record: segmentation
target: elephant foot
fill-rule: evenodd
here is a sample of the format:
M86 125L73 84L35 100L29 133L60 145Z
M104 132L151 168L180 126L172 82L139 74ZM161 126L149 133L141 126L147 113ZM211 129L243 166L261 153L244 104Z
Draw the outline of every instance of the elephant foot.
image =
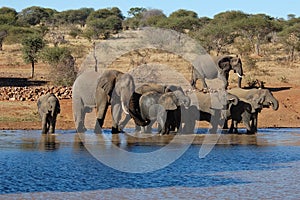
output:
M84 126L80 126L76 129L78 133L83 133L87 131L87 130Z
M94 129L94 133L97 134L102 134L102 128L97 124L96 124Z
M113 127L112 128L112 134L124 133L121 129Z
M248 131L248 129L246 133L248 135L252 135L256 133L252 131Z

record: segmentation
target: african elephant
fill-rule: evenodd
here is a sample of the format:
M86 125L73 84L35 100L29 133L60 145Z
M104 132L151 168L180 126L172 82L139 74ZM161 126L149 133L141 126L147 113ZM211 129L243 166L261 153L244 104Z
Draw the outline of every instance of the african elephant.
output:
M102 116L98 119L100 123L96 122L95 130L100 132L101 130L99 125L102 127L104 119L108 104L112 103L112 110L116 113L122 99L124 111L127 112L125 107L128 105L129 98L134 88L133 78L129 75L125 75L124 78L120 78L125 74L115 70L107 70L102 73L91 70L87 70L80 74L76 79L73 85L72 97L73 109L76 130L81 133L86 131L84 124L85 117L86 113L91 112L93 108L96 108L96 101L98 101L98 116ZM116 125L117 119L120 114L116 114L113 122L114 132L117 130ZM96 98L96 89L98 94L97 100ZM104 87L101 89L102 85Z
M102 73L98 80L95 92L96 110L97 115L97 119L95 129L95 133L102 133L102 128L107 110L109 105L111 105L112 123L112 133L119 133L122 131L119 126L122 115L122 110L125 114L129 114L129 102L130 98L135 90L135 85L133 77L130 74L121 72L116 70L107 70Z
M91 112L94 107L95 109L96 104L95 97L95 93L97 85L98 79L101 75L101 73L93 71L94 70L87 70L83 72L76 78L76 79L73 85L72 90L72 105L75 124L76 131L81 133L86 131L86 128L84 124L85 118L86 113L87 113Z
M241 98L239 98L239 101L237 105L234 105L229 108L227 114L226 118L226 122L224 124L224 129L227 129L227 122L230 118L232 120L231 123L230 129L229 129L228 133L238 133L238 129L237 128L239 123L243 122L246 128L247 132L247 134L251 134L255 133L256 129L253 124L257 119L258 111L259 113L262 108L263 107L256 107L255 109L255 103ZM252 122L252 124L249 123Z
M237 105L238 101L239 101L237 96L230 94L225 90L221 90L213 91L206 93L197 90L188 95L194 94L197 98L197 102L193 102L189 108L185 110L183 116L184 116L183 121L184 119L185 125L183 131L187 133L193 132L195 125L195 121L208 121L211 125L210 133L216 133L218 126L222 126L226 118L226 113L227 109L233 105Z
M193 68L192 73L192 78L191 83L192 87L196 88L196 82L198 79L201 80L203 88L207 88L207 84L205 80L206 79L213 79L218 78L224 82L225 89L226 87L227 89L229 74L230 70L234 70L235 74L236 72L238 76L238 87L241 87L241 83L243 74L242 63L240 58L239 57L226 55L227 56L220 56L211 58L208 56L204 56L200 58L199 57L198 65L197 69Z
M38 98L37 105L39 114L42 120L42 134L50 133L54 133L55 131L56 120L57 116L60 112L60 104L58 99L53 93L49 93L47 94L42 96Z
M130 102L129 111L130 115L134 120L137 126L147 127L145 132L151 132L151 127L156 119L161 127L160 134L170 133L168 132L177 129L178 132L180 125L180 119L181 105L185 106L189 106L190 102L190 98L185 95L181 87L172 85L168 86L161 85L157 84L145 84L136 89L135 94L136 95L132 95Z
M231 126L235 129L237 129L237 124L241 119L246 126L248 134L249 133L253 133L257 132L258 117L258 113L264 108L268 108L268 107L272 106L273 110L277 110L279 108L279 104L278 101L272 94L268 89L255 89L257 88L249 89L234 88L228 91L231 94L235 95L244 102L243 105L236 108L232 107L233 111L238 118L232 120L233 125ZM248 127L251 121L251 126L247 128L247 125ZM251 106L251 112L249 107L249 106ZM238 115L242 115L239 118ZM249 108L245 108L245 106L247 107Z

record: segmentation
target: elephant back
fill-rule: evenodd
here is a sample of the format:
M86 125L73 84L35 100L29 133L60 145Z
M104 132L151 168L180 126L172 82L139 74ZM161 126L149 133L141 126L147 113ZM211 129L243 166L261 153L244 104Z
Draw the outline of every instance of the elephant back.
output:
M144 94L150 92L154 92L159 93L161 94L165 92L166 88L167 87L159 84L153 83L147 83L142 85L137 88L136 88L135 92L139 94Z
M98 78L101 76L101 73L93 71L94 70L88 70L83 72L77 77L77 78L74 83L72 89L72 96L73 102L78 100L78 101L83 103L86 106L94 107L95 105L95 92Z

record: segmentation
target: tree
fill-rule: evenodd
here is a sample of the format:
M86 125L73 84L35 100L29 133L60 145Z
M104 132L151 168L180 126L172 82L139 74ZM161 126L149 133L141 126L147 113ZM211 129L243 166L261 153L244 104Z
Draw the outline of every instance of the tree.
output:
M18 15L18 20L17 20L20 24L27 25L36 25L43 21L45 21L50 17L49 12L50 14L49 9L42 8L37 6L34 6L23 9Z
M176 11L172 13L171 13L169 17L172 18L180 18L185 17L198 18L198 14L196 12L183 9L180 9Z
M240 30L241 35L248 39L252 46L256 55L260 55L260 47L261 43L265 40L267 35L272 32L275 31L279 31L281 28L279 24L271 17L267 15L263 14L258 14L254 15L249 15L245 18L243 18L236 23L236 28Z
M300 31L299 33L300 28L300 24L298 23L297 23L292 26L287 27L279 34L281 37L281 41L285 44L284 46L288 52L290 61L294 61L295 57L295 53L296 49L298 52L300 49Z
M3 42L5 38L5 36L6 38L8 34L7 30L1 30L0 33L0 50L1 52L3 50L2 45L3 47Z
M200 40L205 49L209 52L212 50L216 51L217 55L223 50L226 45L229 45L233 43L235 38L237 37L238 31L237 27L235 26L236 22L242 19L247 17L248 16L244 13L240 11L227 11L218 14L214 16L215 17L211 20L205 18L200 21L205 25L202 25L203 27L193 34L196 38Z
M31 63L32 69L31 78L35 77L34 76L34 71L35 63L39 62L38 61L38 53L44 48L45 44L43 38L38 35L33 35L23 39L22 44L22 46L23 58L26 63Z
M14 25L16 23L17 17L17 13L15 9L10 8L6 7L2 7L1 9L0 7L0 25Z
M186 30L194 30L199 28L200 26L200 21L197 14L193 11L186 10L182 9L179 9L179 10L172 13L169 16L165 27L168 28L175 30L179 32L183 32Z
M148 10L142 7L132 7L134 8L130 8L129 12L128 10L127 12L129 16L136 17L140 17L142 12L146 12L144 11Z
M78 10L68 10L60 12L55 14L53 18L56 23L63 24L78 24L83 27L85 26L87 18L94 10L93 8L82 8Z
M115 7L108 9L100 9L93 12L88 16L87 21L87 25L88 29L86 30L86 34L88 34L88 37L97 37L101 36L105 38L106 39L112 33L116 33L120 30L122 29L122 21L124 17L119 9Z
M129 17L124 20L123 23L123 27L134 29L138 29L136 28L140 27L142 17L142 13L148 10L142 7L133 7L132 9L131 7L129 11L127 11Z

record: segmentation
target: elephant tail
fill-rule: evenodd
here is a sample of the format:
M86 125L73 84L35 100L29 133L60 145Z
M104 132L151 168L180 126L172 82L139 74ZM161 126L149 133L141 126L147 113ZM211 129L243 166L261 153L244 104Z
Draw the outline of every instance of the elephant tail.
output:
M135 92L134 92L131 97L129 104L129 113L130 115L133 119L136 125L141 126L145 126L149 125L151 121L148 119L143 119L143 117L141 115L139 104L139 100L142 95Z

